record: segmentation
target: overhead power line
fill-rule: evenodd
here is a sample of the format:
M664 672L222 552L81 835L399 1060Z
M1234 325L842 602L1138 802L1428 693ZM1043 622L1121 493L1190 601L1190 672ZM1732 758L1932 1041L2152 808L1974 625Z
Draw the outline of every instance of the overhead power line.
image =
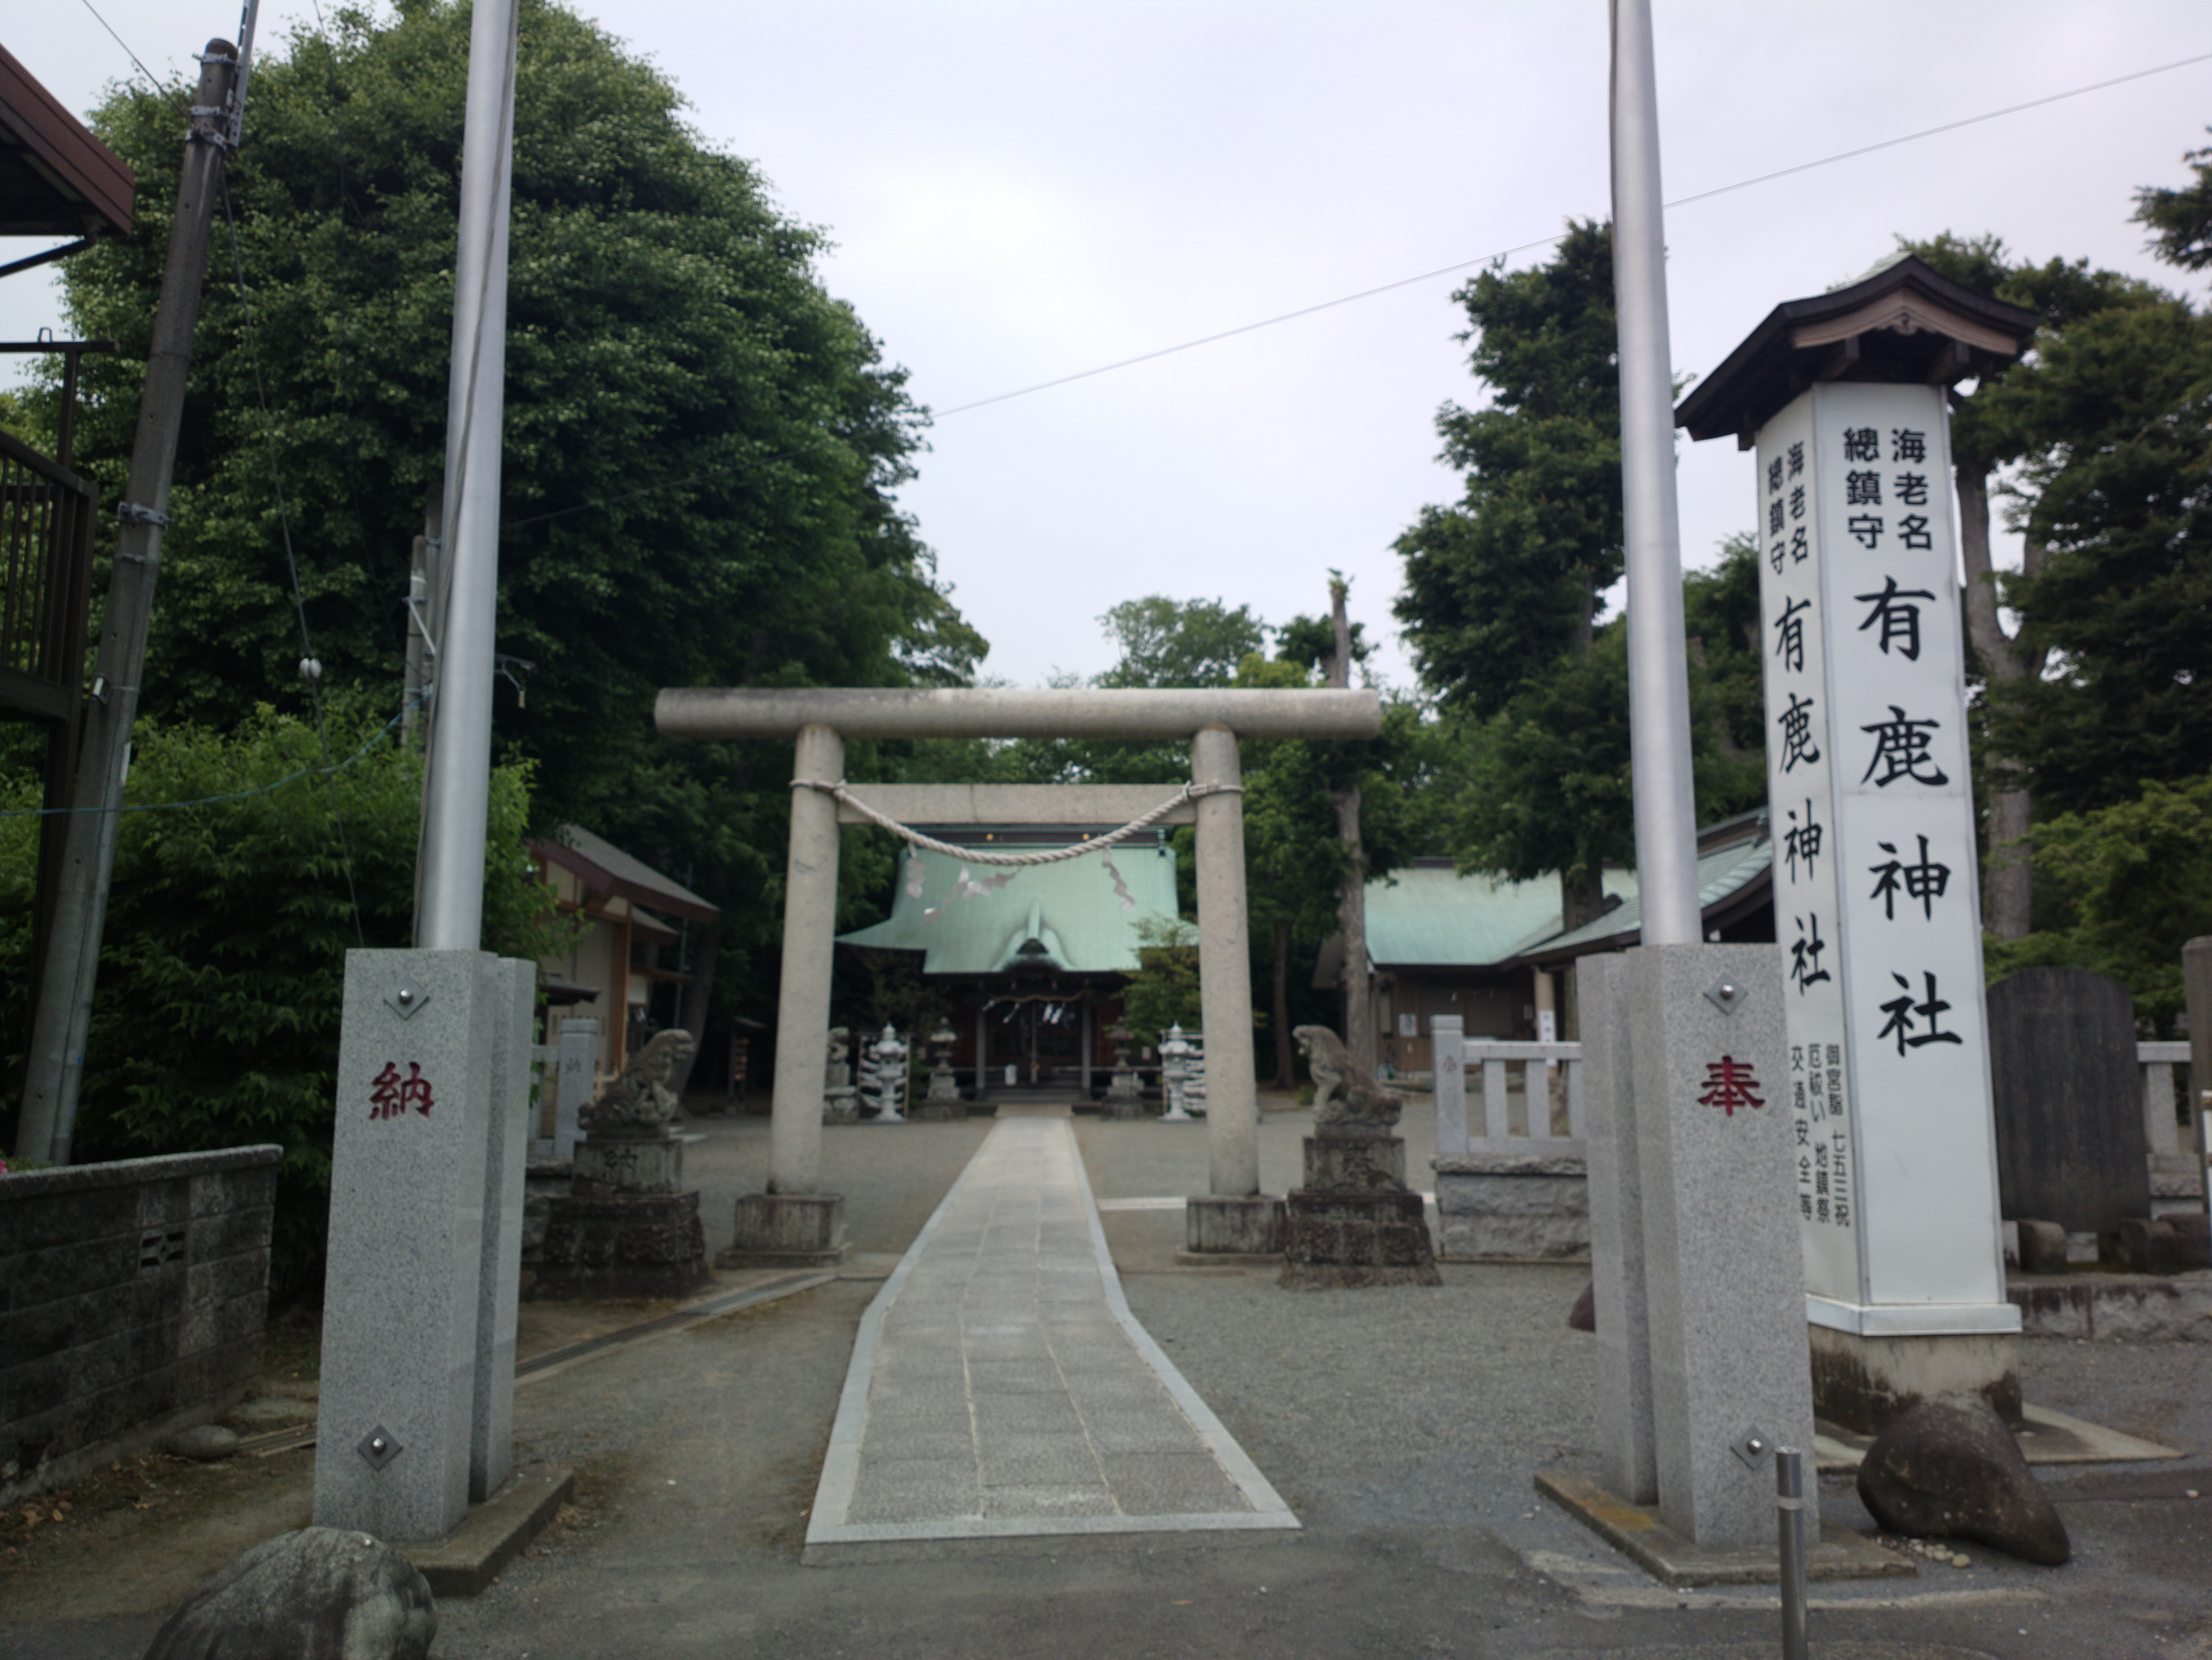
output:
M1558 243L1565 234L1557 234L1501 251L1225 330L934 412L939 419L1195 349ZM1707 200L1768 182L2191 65L2212 61L2210 52L1881 141L1669 201L1664 205L1670 210Z
M932 412L933 418L941 419L1188 351L1556 244L1565 234L1554 234L1189 340ZM1670 209L1694 204L1778 179L2212 60L2209 52L1849 149L1680 198L1666 204ZM742 465L704 471L636 490L511 521L501 529L513 530L663 494L672 489L726 477L745 470Z
M92 0L82 0L86 9L125 52L157 93L164 90L163 85L92 3Z

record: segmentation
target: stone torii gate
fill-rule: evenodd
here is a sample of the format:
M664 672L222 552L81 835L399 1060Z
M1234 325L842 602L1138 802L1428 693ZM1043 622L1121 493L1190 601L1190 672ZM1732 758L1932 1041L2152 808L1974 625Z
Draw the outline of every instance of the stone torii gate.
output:
M1188 1242L1194 1253L1241 1254L1278 1250L1282 1199L1260 1194L1238 737L1340 740L1373 738L1381 733L1380 694L1371 690L663 690L657 699L655 724L664 736L714 740L790 738L796 739L768 1191L739 1197L731 1263L816 1266L847 1256L842 1196L820 1192L821 1091L827 1056L841 810L830 788L842 785L845 739L1079 738L1191 741L1204 1024L1208 1043L1209 1193L1189 1199ZM908 821L970 821L988 794L994 815L1033 822L1093 822L1127 812L1127 787L1073 785L1019 787L899 786L895 806Z

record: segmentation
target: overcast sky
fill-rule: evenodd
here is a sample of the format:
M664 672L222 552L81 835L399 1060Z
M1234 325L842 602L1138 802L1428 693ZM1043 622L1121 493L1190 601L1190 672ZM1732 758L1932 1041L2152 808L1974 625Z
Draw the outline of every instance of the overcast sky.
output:
M1434 462L1438 404L1477 399L1449 295L1466 270L1024 396L1002 395L1458 265L1540 262L1566 218L1607 213L1604 0L1372 0L1362 6L1282 0L580 0L577 6L677 80L705 137L758 163L786 210L835 237L822 279L855 307L939 419L905 501L965 613L993 642L985 673L1020 685L1106 668L1115 656L1096 619L1119 600L1152 593L1248 605L1269 622L1322 609L1332 566L1352 577L1352 613L1389 643L1379 663L1387 684L1412 683L1389 610L1401 575L1391 543L1425 502L1453 499L1456 480ZM1668 214L1673 355L1679 373L1708 374L1771 307L1862 273L1904 235L1995 231L2024 257L2079 256L2201 293L2203 282L2154 265L2128 218L2136 186L2174 184L2212 115L2212 61L2203 61L1682 205ZM1670 201L2212 52L2212 9L2198 0L1656 0L1663 176ZM79 112L132 66L83 0L11 7L0 42ZM205 38L235 32L235 0L91 0L118 35L158 74L184 73ZM1728 441L1682 446L1682 549L1693 566L1751 519L1752 463ZM0 282L0 338L63 325L53 287L30 274ZM263 45L316 14L307 0L268 0Z

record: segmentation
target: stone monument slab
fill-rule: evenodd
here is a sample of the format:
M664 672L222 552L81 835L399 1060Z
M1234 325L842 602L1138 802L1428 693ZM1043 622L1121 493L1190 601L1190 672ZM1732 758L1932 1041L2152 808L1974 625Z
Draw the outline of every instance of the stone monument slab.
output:
M2117 1236L2123 1221L2152 1213L2132 998L2126 986L2081 968L2041 967L2020 970L1990 985L1987 994L2002 1216L2056 1222L2069 1232Z

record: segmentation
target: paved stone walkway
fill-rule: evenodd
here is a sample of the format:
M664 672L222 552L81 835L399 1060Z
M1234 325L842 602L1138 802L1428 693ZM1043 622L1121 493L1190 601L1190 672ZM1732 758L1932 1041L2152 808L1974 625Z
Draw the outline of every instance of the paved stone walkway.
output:
M1128 1310L1109 1255L1069 1119L1065 1110L1002 1116L869 1309L860 1331L807 1532L808 1550L878 1541L1084 1533L1297 1528L1297 1520Z

